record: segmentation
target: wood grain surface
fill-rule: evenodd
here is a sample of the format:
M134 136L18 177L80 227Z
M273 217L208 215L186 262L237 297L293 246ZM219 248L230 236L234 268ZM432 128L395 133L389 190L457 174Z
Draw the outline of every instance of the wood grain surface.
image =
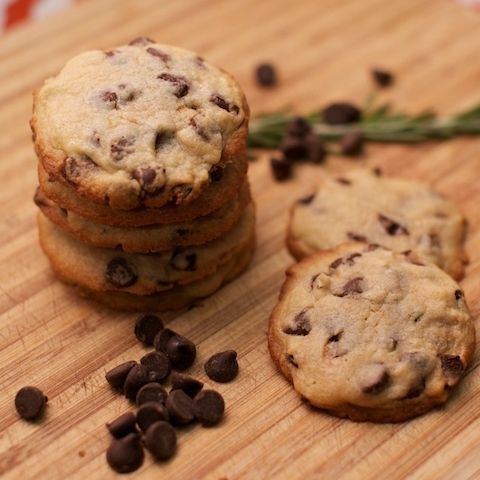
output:
M36 183L36 171L28 124L31 107L31 92L44 78L57 72L68 58L86 49L119 45L141 34L192 49L233 73L244 87L254 114L288 107L303 112L337 99L363 101L372 88L368 68L377 65L392 69L398 78L395 87L380 94L399 108L413 113L431 107L446 115L480 101L480 15L446 0L321 0L222 1L218 0L140 1L99 0L82 2L79 6L39 24L22 27L0 38L0 474L4 479L106 479L116 477L105 463L105 450L110 440L104 424L130 408L126 400L112 394L104 379L105 370L127 359L138 359L145 351L132 334L133 315L112 312L80 299L53 277L38 245L35 224L35 208L31 200ZM459 204L471 222L467 248L471 261L462 284L475 319L480 311L480 139L464 138L452 141L411 146L369 146L364 160L330 159L325 166L296 168L295 179L282 185L272 182L266 154L251 164L250 175L258 208L258 247L252 267L242 277L191 311L164 315L170 326L196 342L200 353L192 373L206 381L201 364L215 351L231 348L238 349L241 373L234 383L216 386L226 399L227 415L222 427L207 429L196 426L180 433L178 456L164 465L153 464L149 457L134 478L208 479L324 479L355 478L480 479L480 380L477 355L463 382L446 407L409 422L395 425L354 424L308 408L275 370L267 352L266 326L287 266L292 262L283 245L288 207L295 198L309 191L325 171L342 171L360 164L381 166L386 174L427 181ZM41 387L49 397L48 415L39 425L19 421L12 403L17 390L28 383ZM255 85L252 73L256 63L268 59L278 66L281 80L279 88L265 91Z

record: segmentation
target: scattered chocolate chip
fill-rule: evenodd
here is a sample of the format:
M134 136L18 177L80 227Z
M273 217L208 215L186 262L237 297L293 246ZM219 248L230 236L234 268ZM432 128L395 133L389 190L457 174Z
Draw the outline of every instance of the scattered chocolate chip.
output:
M213 94L210 98L210 102L214 103L216 105L220 108L225 110L229 112L233 112L237 114L239 113L239 108L238 106L234 104L230 104L221 96L217 94Z
M341 330L341 331L335 334L330 336L327 341L328 343L335 342L339 342L339 341L343 334L343 330Z
M166 402L166 406L170 416L171 421L177 424L182 425L188 424L194 420L193 400L182 390L172 390L168 396Z
M137 393L144 385L148 383L148 379L146 370L142 365L136 364L132 368L129 372L125 380L124 387L124 393L127 398L133 400L136 398Z
M366 377L362 386L362 392L368 394L372 395L376 395L382 392L388 385L390 380L390 376L388 372L384 366L379 364L372 364L366 372Z
M136 421L140 429L144 432L154 423L160 421L169 421L169 415L168 411L164 405L160 403L156 402L148 402L143 404L138 408L136 417Z
M312 133L308 135L305 139L305 143L307 148L308 155L308 159L311 163L318 164L323 163L326 157L327 151L324 144L322 140L319 136Z
M400 235L409 235L409 232L407 228L403 226L386 216L382 214L378 214L378 219L385 230L388 234L393 236Z
M123 390L126 379L130 370L138 363L135 361L128 361L117 366L107 372L105 376L106 380L110 384L112 388Z
M218 424L224 415L225 405L223 397L217 392L213 390L203 390L195 396L193 404L195 416L203 426L212 426Z
M224 383L231 381L238 375L239 366L237 360L237 353L233 350L228 350L226 351L217 353L210 357L205 364L204 367L206 373L209 378L217 382Z
M177 444L176 433L173 427L168 423L164 421L158 421L150 426L147 431L145 437L145 446L150 452L156 460L165 460L172 457L175 453Z
M112 57L118 52L115 50L109 50L104 52L107 57Z
M362 256L362 254L357 252L356 252L349 255L345 258L345 262L346 264L351 266L352 265L355 263L355 258L358 258Z
M290 335L294 335L305 336L309 334L311 330L311 326L308 313L308 310L303 310L294 317L293 322L295 324L294 328L288 327L283 330L286 334Z
M357 131L350 131L345 134L342 138L340 142L341 150L344 155L348 155L353 156L361 154L363 149L363 136L361 132Z
M340 102L336 103L333 103L326 107L323 113L324 121L329 124L334 125L354 123L359 121L361 117L361 111L357 107L352 104L344 102Z
M74 184L78 183L78 178L85 172L91 171L91 170L96 168L97 166L93 160L89 156L83 155L77 158L71 157L67 157L64 162L61 171L61 173L66 180Z
M122 257L115 257L109 261L106 267L105 274L105 278L109 283L118 288L125 288L135 284L138 278L134 265Z
M113 421L105 425L114 438L118 438L125 437L127 434L136 432L136 419L134 413L128 412L123 414Z
M308 205L312 202L315 197L315 194L312 194L301 198L297 200L297 203Z
M273 86L277 84L277 76L276 71L272 64L268 63L263 63L258 65L256 69L256 78L258 84L265 87L269 87Z
M283 154L284 158L291 161L306 159L308 155L308 146L304 138L301 138L293 136L285 136L282 140L279 148Z
M460 379L464 372L465 368L459 356L457 355L451 355L445 354L440 356L441 366L447 380L447 385L450 386L454 385Z
M155 336L154 341L154 346L155 350L162 352L166 355L168 341L174 336L178 335L178 334L170 329L166 328L162 330Z
M179 335L175 335L170 338L166 346L166 353L171 362L173 368L180 370L185 370L193 364L196 356L196 347L191 341L184 337Z
M463 298L464 296L463 291L459 289L458 289L454 292L455 298L457 301Z
M111 91L105 91L100 93L100 97L103 102L109 104L112 109L116 109L117 108L117 104L118 98L116 93Z
M360 234L352 232L347 232L347 237L352 240L360 242L367 242L367 238L364 236Z
M148 186L152 184L156 177L156 172L154 168L148 167L137 167L132 173L132 177L137 180L142 187Z
M298 368L298 364L295 360L293 355L289 354L286 357L288 362L296 368Z
M334 293L335 296L342 297L350 295L358 294L363 292L363 281L364 281L363 277L355 277L347 282L339 293Z
M204 128L200 125L198 123L193 116L190 120L190 124L195 131L203 140L208 141L209 141L209 137L207 133Z
M163 52L160 50L152 47L148 47L146 50L146 52L153 56L160 58L163 62L168 63L170 60L170 56L164 52Z
M215 166L212 166L209 172L209 177L212 182L216 182L220 181L223 175L223 168L217 165L213 165Z
M134 332L137 339L144 344L149 346L153 345L154 338L164 327L162 320L156 315L152 314L146 314L139 317L136 321L134 329Z
M172 84L175 88L174 94L177 98L181 98L188 94L189 90L189 82L185 77L171 74L169 73L161 73L157 78L168 82Z
M278 159L272 158L270 161L271 169L275 180L282 182L292 177L292 164L288 161L284 159Z
M144 36L140 36L130 41L129 45L132 46L144 46L153 43L155 43L155 41L149 38Z
M172 386L172 390L183 390L186 394L192 398L203 388L203 383L190 376L181 373L176 371L172 371L170 379Z
M375 68L371 70L372 77L377 86L382 87L384 88L392 85L394 80L393 74L389 71L383 69Z
M45 408L48 399L41 390L33 386L27 386L20 389L15 396L15 407L21 418L28 420L35 420L41 416Z
M301 138L305 138L312 130L310 124L302 117L295 117L287 124L286 131L288 136Z
M340 257L335 260L329 265L329 268L334 270L340 266L343 262L343 257Z
M123 136L113 141L110 146L110 153L112 160L116 161L120 161L124 159L128 155L134 151L134 138L128 138Z
M119 439L113 439L107 451L106 456L107 462L113 470L119 473L127 473L135 471L143 464L144 458L144 454L140 435L136 433L131 433L124 437Z
M166 390L158 383L150 382L142 386L138 391L136 395L136 404L139 406L145 403L150 402L164 403L168 395Z
M374 167L372 171L377 177L381 177L382 175L382 171L380 167Z
M421 314L417 314L414 318L414 323L417 323L424 315L424 313L419 313Z
M156 382L160 382L167 378L170 373L171 369L170 361L166 354L162 352L158 351L154 351L148 353L141 358L140 362L147 372L149 379L154 378ZM154 373L154 376L149 374Z
M310 289L313 290L315 282L319 276L321 274L317 273L319 274L316 274L311 277L310 284Z

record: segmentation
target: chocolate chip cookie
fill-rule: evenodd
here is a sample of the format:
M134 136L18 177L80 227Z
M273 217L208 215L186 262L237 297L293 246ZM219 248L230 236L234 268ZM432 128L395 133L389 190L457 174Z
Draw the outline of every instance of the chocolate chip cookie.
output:
M213 241L224 234L236 224L250 201L250 192L248 182L245 182L233 201L208 215L197 218L191 221L175 224L153 225L142 227L114 227L93 222L86 219L58 206L44 195L38 188L34 199L46 217L68 233L89 245L104 248L119 248L127 252L145 253L172 250L178 247L194 246Z
M463 247L466 225L465 219L455 206L429 187L420 183L405 180L379 177L375 172L366 169L352 171L340 177L328 178L323 181L317 192L296 202L292 209L288 230L287 244L291 253L299 260L315 252L329 249L346 241L358 241L382 245L397 252L411 251L420 261L433 262L455 278L461 278L466 262L466 256Z
M270 318L269 331L269 347L272 358L282 372L293 384L296 391L312 404L333 414L359 421L391 422L404 420L423 413L446 401L452 389L462 377L472 357L475 344L475 329L463 292L457 283L434 264L419 262L408 253L396 253L381 247L359 243L347 243L330 250L314 254L289 269L277 304Z
M85 52L70 60L58 75L47 80L35 95L31 125L33 133L35 149L42 165L49 175L74 189L80 196L116 209L129 210L142 206L160 207L170 202L179 205L189 204L200 195L204 188L221 177L225 166L243 155L246 145L249 111L245 98L236 81L227 73L206 62L195 53L176 47L142 41L104 51L98 50Z
M255 210L252 201L235 226L222 236L211 242L193 247L177 248L173 250L154 254L142 254L126 253L119 250L98 248L87 245L66 233L40 213L38 217L40 243L55 272L72 283L81 285L91 290L104 291L124 291L139 295L145 295L171 289L175 286L191 283L212 273L250 242L254 235L255 223Z

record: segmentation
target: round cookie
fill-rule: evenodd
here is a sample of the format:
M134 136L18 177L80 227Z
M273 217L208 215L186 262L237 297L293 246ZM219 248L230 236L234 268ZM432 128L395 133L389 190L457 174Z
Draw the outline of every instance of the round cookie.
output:
M287 243L290 251L297 260L316 252L332 248L346 241L362 241L381 245L397 252L413 250L420 260L433 262L455 278L461 278L467 260L463 248L466 225L465 219L456 207L437 193L421 183L398 179L381 177L372 171L366 169L352 171L340 177L325 179L315 194L300 200L292 207L288 230Z
M130 228L113 227L95 223L59 207L49 199L38 188L34 198L35 202L45 216L68 233L74 236L86 244L103 248L118 248L127 252L146 253L170 250L179 247L195 246L212 241L221 236L231 229L239 219L251 199L248 182L245 182L234 200L208 215L186 222L178 224L153 225L145 227Z
M95 203L77 194L75 190L50 176L39 163L38 168L38 175L40 187L43 193L60 207L71 211L80 216L101 224L122 227L135 227L156 224L166 224L187 222L201 216L207 215L223 206L234 199L245 180L248 167L248 162L245 156L237 161L227 164L223 171L223 176L219 181L211 183L193 203L183 206L178 206L170 204L160 208L142 208L132 211L126 211L114 210L108 206Z
M123 291L139 295L143 295L171 289L176 285L184 285L200 279L216 271L219 266L226 262L237 252L250 242L255 230L255 210L252 201L235 226L223 236L209 243L194 247L179 248L171 251L153 254L134 254L112 249L105 249L89 246L69 235L39 213L38 218L40 243L43 250L49 259L53 269L62 277L68 279L71 283L78 284L92 290L103 291Z
M234 255L228 262L218 268L216 272L196 282L186 285L173 287L171 290L143 296L119 291L109 292L100 292L74 285L78 293L105 306L123 311L158 312L181 309L213 294L223 286L238 277L249 265L253 256L255 242L253 237L251 242L245 247ZM68 279L63 279L69 284Z
M244 154L248 130L248 106L239 85L229 74L209 64L192 52L176 47L158 44L146 39L138 39L129 44L106 51L95 50L82 53L69 61L57 76L48 79L35 95L31 125L37 154L44 168L50 175L74 188L79 195L116 209L129 210L142 206L160 207L170 202L179 205L190 204L209 183L220 177L224 165Z
M270 317L269 330L269 347L272 358L285 376L293 383L295 390L312 404L336 415L358 421L397 422L421 414L446 401L452 388L458 383L471 359L475 348L475 328L462 291L457 283L434 264L420 264L408 254L396 253L381 247L356 243L346 243L332 250L314 254L289 269L277 304Z

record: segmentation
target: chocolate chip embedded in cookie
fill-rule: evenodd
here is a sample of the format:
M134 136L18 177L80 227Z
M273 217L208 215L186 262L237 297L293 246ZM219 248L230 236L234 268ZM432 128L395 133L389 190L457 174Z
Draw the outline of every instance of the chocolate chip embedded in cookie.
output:
M227 73L199 59L195 53L179 48L140 39L106 52L98 50L83 53L69 61L58 75L47 80L35 95L32 121L35 149L44 168L54 178L72 187L81 197L122 210L131 210L141 206L160 207L168 203L185 205L197 198L218 173L216 169L236 160L245 153L248 125L248 106L239 84Z
M338 177L327 178L323 181L316 194L304 201L297 201L292 208L288 231L287 243L290 251L298 260L315 252L327 250L349 240L381 245L397 252L412 252L411 257L417 261L433 262L457 279L463 275L466 258L463 247L466 225L464 218L454 205L427 186L416 182L378 176L374 171L358 169Z
M270 318L269 331L269 345L271 356L284 375L293 383L295 390L312 404L339 416L345 416L357 421L401 421L423 413L446 401L452 388L460 381L473 355L475 340L473 320L457 283L433 263L413 263L407 255L361 243L346 243L334 249L314 254L289 269L279 301Z

